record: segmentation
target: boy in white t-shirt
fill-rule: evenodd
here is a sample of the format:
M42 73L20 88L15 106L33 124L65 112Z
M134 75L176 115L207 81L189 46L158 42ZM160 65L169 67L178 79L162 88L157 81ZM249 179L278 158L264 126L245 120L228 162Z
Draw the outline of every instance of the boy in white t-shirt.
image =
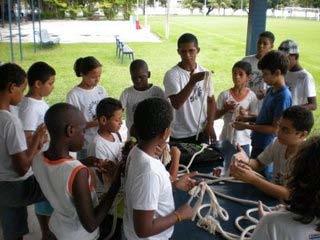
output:
M194 210L187 204L186 204L175 210L172 189L172 185L183 190L190 190L194 185L196 181L189 179L193 174L184 176L178 180L171 182L169 174L162 163L157 154L158 148L165 143L170 134L170 124L173 118L171 106L167 101L159 98L149 98L139 103L134 114L134 127L138 142L132 149L129 154L126 164L125 185L125 199L126 207L124 217L124 233L126 238L131 240L138 239L169 239L173 232L173 225L182 220L191 219Z
M213 123L215 111L215 102L212 94L210 81L204 79L211 74L207 71L196 62L197 55L200 51L197 38L193 34L185 33L179 37L177 44L178 49L177 50L182 60L178 64L167 71L164 77L164 85L166 97L168 97L174 109L174 119L171 126L172 131L170 141L179 142L192 142L190 143L208 142L216 139L213 127ZM196 139L199 132L202 132L203 137Z
M320 239L320 198L319 200L320 184L319 174L320 170L320 136L318 135L309 139L299 148L299 152L291 159L292 165L287 185L290 192L289 200L286 209L279 211L268 213L260 220L252 236L252 240L281 240L285 239L290 240L315 240Z
M120 168L115 168L115 180L107 193L98 201L89 171L86 166L103 168L103 162L95 158L90 158L85 161L86 167L79 161L72 158L68 152L76 152L82 148L85 140L84 133L86 121L82 113L75 107L66 103L58 103L49 108L45 116L45 123L48 129L50 136L50 144L48 150L41 154L39 154L32 164L34 174L37 179L44 194L54 209L54 211L50 219L49 224L50 229L57 239L62 240L95 240L99 238L104 239L100 234L99 227L106 217L120 186Z
M260 34L259 37L257 44L257 53L255 54L244 57L242 60L251 64L252 71L252 75L249 82L248 83L249 88L255 93L259 101L258 100L255 112L257 114L258 114L262 106L264 96L265 96L267 88L267 84L264 81L262 76L262 72L258 67L258 63L268 52L272 50L274 45L275 37L273 33L269 31L265 31Z
M26 207L36 202L44 201L45 199L38 184L33 175L31 168L32 160L41 148L46 131L44 125L40 125L35 131L28 147L27 146L25 135L20 120L10 112L10 105L16 106L22 100L23 94L27 84L25 71L17 65L12 63L8 63L0 66L0 192L1 196L0 201L1 222L3 235L5 240L20 239L29 232L27 219L28 215Z
M74 65L74 70L77 77L82 77L80 84L74 87L67 95L66 101L71 104L75 106L83 113L85 118L87 122L85 136L85 142L84 146L82 150L78 152L77 158L81 160L87 158L87 149L89 144L93 139L97 132L98 128L98 122L96 118L96 107L102 99L107 97L107 94L105 90L99 83L102 70L102 66L98 60L91 56L86 57L77 59Z
M292 96L292 105L300 105L310 110L316 110L317 106L315 82L313 77L308 71L301 67L299 60L299 49L297 43L292 40L284 40L280 45L278 49L288 55L289 63L289 70L285 77L286 84L291 92Z
M133 86L126 88L122 93L120 97L120 102L121 100L122 105L126 112L126 125L129 133L133 123L133 117L135 109L138 103L148 98L156 97L161 98L165 98L164 92L161 88L150 83L148 83L148 79L150 78L151 74L145 61L141 59L133 60L130 66L130 71L131 79L133 83Z
M267 194L282 200L288 200L289 196L289 191L286 186L286 180L290 171L291 157L295 155L299 147L304 141L310 132L314 123L312 112L300 106L292 106L284 111L279 123L277 138L255 159L249 159L247 155L239 148L240 152L234 155L234 161L231 165L230 170L231 175L238 179L251 184L255 186ZM272 183L256 175L252 170L261 170L270 163L274 163Z
M120 101L112 98L105 98L100 101L97 107L96 112L99 125L97 134L93 140L89 145L88 150L88 156L92 156L102 160L106 160L111 161L118 163L122 160L121 155L123 144L119 131L122 123L122 117L123 109ZM110 179L104 178L104 186L110 186ZM114 173L110 173L111 176Z
M220 140L229 140L234 146L240 145L245 152L250 156L250 148L251 140L250 136L251 132L250 130L236 131L231 125L236 119L238 115L243 114L247 115L252 113L254 111L257 100L255 93L248 88L247 85L251 75L251 66L248 62L242 61L238 61L233 65L232 72L232 77L234 85L231 89L222 92L219 96L217 102L217 110L215 118L217 119L223 117L224 124L220 138Z
M29 90L19 105L18 111L21 122L28 142L37 128L40 124L44 123L44 118L45 114L49 107L43 98L49 96L52 91L54 87L54 84L56 72L51 66L44 62L35 62L28 70L27 75ZM48 225L49 219L53 211L51 206L48 201L44 201L35 204L35 210L39 223L42 232L42 236L46 237L49 233Z

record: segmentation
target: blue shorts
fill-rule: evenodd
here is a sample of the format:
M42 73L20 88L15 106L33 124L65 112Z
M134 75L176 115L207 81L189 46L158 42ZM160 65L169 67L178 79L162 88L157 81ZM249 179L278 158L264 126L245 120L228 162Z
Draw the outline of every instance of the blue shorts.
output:
M43 201L41 202L35 203L35 212L37 215L50 216L52 215L54 209L52 207L48 201Z
M1 196L0 201L0 215L3 233L4 240L13 239L21 237L29 232L27 219L28 215L26 207L37 202L46 200L41 190L39 185L34 176L30 176L29 178L23 181L0 181L0 192Z

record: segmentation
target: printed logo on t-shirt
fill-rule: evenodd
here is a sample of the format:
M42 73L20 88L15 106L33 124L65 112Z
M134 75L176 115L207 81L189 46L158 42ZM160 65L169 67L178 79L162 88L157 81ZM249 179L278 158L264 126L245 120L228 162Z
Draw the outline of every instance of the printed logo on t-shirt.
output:
M250 89L256 93L259 89L260 90L264 88L264 83L262 75L260 71L254 71L253 70L251 79L248 84L248 85Z
M320 234L318 233L314 234L310 234L308 239L311 240L320 240Z
M203 91L201 87L202 86L196 85L193 90L193 92L191 96L190 97L190 101L193 102L196 100L200 99L201 98L203 94Z
M89 105L88 110L89 114L92 119L95 119L96 115L96 108L99 102L99 100L94 100L96 101L92 101Z

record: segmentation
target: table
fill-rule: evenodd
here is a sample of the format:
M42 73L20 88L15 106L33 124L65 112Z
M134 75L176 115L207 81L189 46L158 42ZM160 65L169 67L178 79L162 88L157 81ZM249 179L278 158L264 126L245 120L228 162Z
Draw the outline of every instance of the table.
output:
M219 183L214 185L216 190L222 193L235 197L256 201L261 200L265 204L269 206L277 205L278 201L266 195L255 187L245 183L233 183L227 182L225 183ZM172 239L177 240L204 240L208 239L213 240L225 239L218 235L213 235L196 226L196 222L188 221L184 221L177 224L176 223ZM248 206L218 197L218 200L221 206L227 210L229 214L229 222L220 221L222 228L227 231L238 234L241 233L234 227L234 221L237 216L244 214L247 209L255 207L253 206ZM224 158L224 167L228 168L232 156L236 151L234 147L229 142L225 141L223 142L219 142L216 145L223 154ZM187 202L190 196L186 193L182 191L177 190L173 192L176 208ZM208 173L212 171L212 166L201 166L199 169L197 166L193 166L193 170L197 170L200 172ZM208 204L209 199L206 194L204 201Z

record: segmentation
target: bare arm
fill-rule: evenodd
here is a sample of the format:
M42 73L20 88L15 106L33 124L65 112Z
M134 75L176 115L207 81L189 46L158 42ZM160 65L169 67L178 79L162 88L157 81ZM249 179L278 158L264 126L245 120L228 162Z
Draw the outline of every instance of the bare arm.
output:
M316 97L308 97L307 100L308 98L308 103L301 105L303 107L309 110L313 111L317 109L317 104Z
M247 129L261 133L268 134L276 134L278 127L277 120L273 120L275 121L271 124L273 125L268 125L252 124L248 124L241 122L235 122L233 123L233 127L238 130L243 130Z
M86 123L86 129L94 127L97 127L98 125L98 120L93 120L91 121Z
M171 103L174 108L178 110L187 100L192 92L196 83L203 80L205 75L205 72L200 72L198 73L192 74L190 75L190 79L186 86L178 93L173 95L169 96Z
M249 166L241 164L235 164L231 166L230 171L231 173L235 178L253 185L268 195L269 195L278 199L288 200L290 194L288 189L283 186L282 186L269 182L266 180L255 174Z
M175 211L164 217L160 217L154 218L154 211L137 210L133 209L133 214L134 228L136 233L139 238L144 238L156 235L164 231L179 221L185 220L191 218L193 214L193 209L187 204L185 204ZM181 219L178 219L178 215L179 217Z
M109 190L109 192L104 195L98 206L94 208L89 187L88 179L89 177L89 173L87 169L83 167L76 175L73 183L72 190L74 198L74 202L78 216L83 227L89 232L93 232L101 223L107 215L108 211L111 207L117 192L118 191L113 191Z
M46 133L46 128L44 124L41 124L37 129L33 135L27 150L11 155L12 162L14 170L20 175L18 176L24 176L27 172L32 164L32 161L34 157L39 151L41 149L44 137Z

